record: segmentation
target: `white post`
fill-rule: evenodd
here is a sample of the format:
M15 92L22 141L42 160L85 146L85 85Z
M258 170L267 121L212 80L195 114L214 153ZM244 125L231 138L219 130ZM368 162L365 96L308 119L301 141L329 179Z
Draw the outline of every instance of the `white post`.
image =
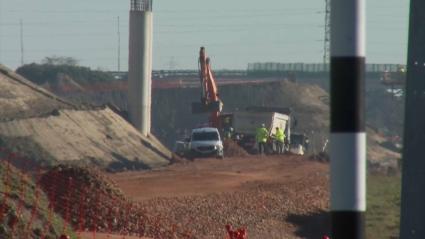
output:
M365 239L364 215L366 210L366 140L364 111L365 107L364 98L365 85L364 81L365 75L365 0L331 0L331 137L330 141L331 151L331 199L332 239Z

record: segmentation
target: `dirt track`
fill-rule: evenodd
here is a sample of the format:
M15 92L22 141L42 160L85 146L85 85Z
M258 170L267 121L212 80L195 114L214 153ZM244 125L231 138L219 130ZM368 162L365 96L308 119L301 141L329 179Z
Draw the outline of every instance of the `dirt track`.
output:
M310 161L304 158L295 156L267 157L232 158L222 160L212 159L202 159L187 163L177 164L165 168L143 173L139 172L129 172L110 175L127 195L146 206L147 210L151 213L160 215L177 224L188 224L194 234L199 235L203 238L223 238L225 224L229 223L237 227L248 227L249 239L256 238L318 238L328 231L328 219L325 212L328 208L328 164Z

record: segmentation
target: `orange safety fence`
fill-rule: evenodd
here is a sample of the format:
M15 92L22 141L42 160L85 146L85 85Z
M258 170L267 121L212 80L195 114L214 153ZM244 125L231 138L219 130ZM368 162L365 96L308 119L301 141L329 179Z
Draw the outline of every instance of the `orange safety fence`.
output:
M58 214L63 220L56 232L58 238L64 238L68 235L73 235L77 238L88 239L87 235L95 239L102 233L102 238L116 238L117 235L121 238L181 238L186 239L199 238L190 228L191 222L187 222L177 225L159 215L150 215L143 206L128 199L117 191L109 186L107 181L103 182L104 175L101 171L90 172L83 168L65 165L50 167L40 165L36 162L12 152L4 148L0 148L0 185L4 185L0 189L0 225L8 225L9 238L32 238L34 234L34 228L41 218L46 218L42 228L37 228L38 238L51 238L52 228L58 225ZM246 229L233 230L229 224L226 228L226 233L229 239L247 239ZM25 226L24 230L16 226L24 220ZM10 217L11 209L15 212L16 216ZM47 203L40 201L44 198L48 199ZM46 211L40 211L43 206ZM0 231L0 238L4 232Z

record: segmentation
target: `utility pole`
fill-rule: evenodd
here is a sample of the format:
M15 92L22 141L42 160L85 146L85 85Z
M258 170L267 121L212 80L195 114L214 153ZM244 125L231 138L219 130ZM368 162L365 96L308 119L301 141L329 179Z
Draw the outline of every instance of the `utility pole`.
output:
M117 39L118 43L117 48L117 71L120 72L120 54L121 56L120 51L121 53L120 47L121 43L119 42L121 42L120 31L120 18L118 15L117 20Z
M366 188L366 155L365 108L365 20L365 0L331 0L331 7L331 124L330 156L331 170L331 203L332 239L365 239Z
M330 36L331 26L330 19L331 9L330 0L325 0L325 25L324 40L323 59L323 63L325 66L325 68L327 64L329 64L330 43Z
M424 156L425 128L425 46L425 31L423 27L425 23L425 1L421 0L410 0L410 7L408 47L407 72L404 131L404 139L402 169L402 187L401 210L401 223L400 238L405 239L420 239L425 238L425 164Z
M20 40L21 56L21 66L24 65L24 47L23 32L23 21L24 20L20 19Z

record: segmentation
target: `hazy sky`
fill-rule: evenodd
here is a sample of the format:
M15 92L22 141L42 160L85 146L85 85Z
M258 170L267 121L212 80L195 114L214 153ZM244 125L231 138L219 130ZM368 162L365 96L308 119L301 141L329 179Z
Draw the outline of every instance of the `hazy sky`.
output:
M322 62L323 52L325 0L154 0L154 69L197 69L197 58L200 45L204 45L212 60L214 69L245 69L250 62L304 62L317 63ZM78 59L81 65L108 70L117 70L118 54L117 18L120 17L121 55L121 70L127 70L128 52L128 16L130 0L0 0L0 62L14 69L21 64L20 31L20 18L23 24L24 63L38 62L46 56L70 56ZM372 63L406 63L409 0L367 0L367 62Z

